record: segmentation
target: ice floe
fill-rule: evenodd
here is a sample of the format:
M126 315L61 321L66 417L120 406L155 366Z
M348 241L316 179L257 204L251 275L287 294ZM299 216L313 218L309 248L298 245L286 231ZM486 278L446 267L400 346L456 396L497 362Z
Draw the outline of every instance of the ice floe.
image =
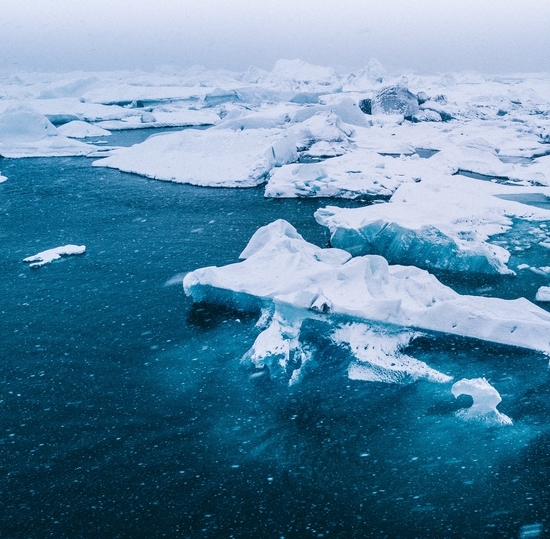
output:
M497 410L497 406L502 400L501 396L495 388L484 378L477 378L473 379L462 379L453 384L451 390L456 399L461 395L470 395L473 399L473 403L471 407L461 410L456 414L462 419L467 420L480 421L488 424L499 425L511 425L512 421L509 417L501 413Z
M30 268L37 268L66 256L75 255L80 255L86 253L86 248L83 244L81 246L69 244L67 245L58 247L40 252L35 255L26 258L22 261L30 264Z
M184 282L185 291L194 301L219 303L241 309L267 308L275 311L270 326L259 337L248 356L258 365L278 365L286 371L291 358L303 354L298 344L299 329L306 318L342 324L357 322L370 325L387 336L388 330L441 332L537 350L550 353L550 314L525 299L510 300L460 295L442 284L425 270L399 265L390 266L383 257L374 255L351 258L348 252L338 249L321 249L305 241L289 223L279 220L257 230L241 255L242 262L219 268L213 267L199 269L186 275ZM404 356L397 359L395 375L385 364L387 378L425 377L446 381L445 375L419 365L416 361ZM366 376L365 360L370 361L369 371L373 371L372 365L382 362L387 349L374 345L371 352L356 352L358 363L350 372L356 376ZM348 340L351 351L360 349L359 343L366 340L356 335ZM343 343L345 330L336 334L336 339Z

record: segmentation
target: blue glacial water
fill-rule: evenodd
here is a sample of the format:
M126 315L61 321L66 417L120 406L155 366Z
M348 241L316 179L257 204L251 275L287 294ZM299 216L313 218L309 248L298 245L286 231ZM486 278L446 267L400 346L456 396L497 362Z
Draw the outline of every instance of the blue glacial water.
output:
M426 337L416 340L406 352L457 378L485 376L504 397L499 409L513 419L514 426L498 428L463 422L453 414L469 404L466 398L453 399L449 385L421 382L402 387L348 380L348 356L326 338L322 324L312 322L304 329L302 339L317 351L317 368L293 388L250 378L238 361L257 336L256 316L205 305L193 306L174 277L198 267L234 263L255 229L280 217L291 221L308 241L326 246L328 235L313 219L313 211L327 201L263 200L262 190L216 190L159 182L92 166L86 158L2 160L0 169L9 180L0 185L0 455L0 538L136 538L147 537L232 538L385 537L392 538L547 537L550 526L550 383L547 358L539 354L455 338ZM543 277L526 271L516 279L456 280L460 289L515 296L525 289L530 299ZM21 261L29 255L67 243L86 244L86 255L65 258L34 271ZM543 252L518 250L518 263L530 256L542 267Z

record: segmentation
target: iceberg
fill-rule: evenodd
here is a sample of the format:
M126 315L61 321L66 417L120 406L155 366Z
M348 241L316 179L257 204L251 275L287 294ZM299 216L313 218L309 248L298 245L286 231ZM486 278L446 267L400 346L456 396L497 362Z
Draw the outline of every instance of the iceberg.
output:
M142 175L154 179L212 187L253 187L264 182L272 168L297 160L295 139L279 129L260 129L237 131L226 129L203 130L189 129L180 132L154 135L142 143L128 148L116 148L107 158L93 162L94 166L104 166Z
M419 268L388 264L382 256L370 255L353 258L348 252L335 248L322 249L305 241L287 221L278 220L256 231L240 256L243 261L223 267L207 267L188 273L183 280L184 291L196 302L209 302L243 310L266 310L271 313L271 321L247 355L255 365L285 372L291 379L309 357L299 343L300 328L305 320L314 320L340 327L355 322L368 325L382 339L399 337L395 348L373 345L372 353L356 352L357 366L352 368L352 376L367 376L356 373L371 371L376 362L386 369L386 379L391 379L384 356L396 357L404 342L400 333L413 331L446 333L550 353L550 314L523 298L512 300L461 295L439 282L434 276ZM447 376L406 357L398 357L397 378L422 377L447 382ZM360 350L360 344L371 338L363 327L359 332L347 330L336 332L334 338L339 342L347 342L351 350Z
M26 157L43 157L87 155L95 150L92 146L76 141L74 141L59 133L56 127L43 115L27 105L16 105L8 108L0 117L0 155L13 158Z
M332 112L318 112L306 120L289 128L289 132L295 136L297 149L300 153L301 157L318 158L334 157L345 154L353 148L353 143L351 139L354 133L353 129L342 122L339 116Z
M38 268L53 261L65 256L85 254L87 248L83 245L80 246L69 244L67 245L43 251L35 255L26 258L22 261L30 264L29 268Z
M308 89L305 91L323 90L327 93L336 87L340 84L340 78L334 69L330 67L313 65L301 60L297 59L290 60L286 59L279 59L271 71L259 79L260 83L275 85L279 87L288 88L298 91Z
M92 76L83 78L79 77L75 78L68 78L52 84L38 95L38 99L52 99L70 97L80 97L83 93L92 89L96 86L101 83L100 79L96 76Z
M341 121L352 126L365 127L369 127L370 124L356 101L350 97L342 98L342 94L335 94L332 96L328 95L323 97L323 103L321 104L303 107L296 111L292 117L293 122L303 121L312 116L318 113L333 113L339 117Z
M489 384L485 378L477 378L475 379L462 379L453 384L451 390L456 399L461 395L470 395L473 399L473 403L471 407L457 412L457 416L465 420L472 420L494 425L511 425L512 421L509 417L499 412L496 407L502 400L501 396L495 388Z
M363 90L372 88L373 84L382 84L387 78L387 72L381 63L376 58L371 58L366 67L358 71L357 73L350 75L346 89L350 89Z

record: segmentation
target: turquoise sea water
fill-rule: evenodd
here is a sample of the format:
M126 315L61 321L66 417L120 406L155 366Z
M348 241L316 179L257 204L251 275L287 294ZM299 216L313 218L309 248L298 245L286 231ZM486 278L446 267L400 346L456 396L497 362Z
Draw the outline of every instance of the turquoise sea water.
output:
M193 306L174 277L202 266L234 263L255 229L280 217L289 220L307 240L325 246L329 236L313 219L314 210L327 201L264 200L261 189L241 190L206 189L155 181L96 167L85 158L1 160L0 169L9 180L0 186L0 319L2 335L0 358L0 537L209 537L213 538L396 537L547 537L550 496L550 384L547 358L535 353L455 338L422 337L406 352L455 378L485 376L504 397L499 409L514 420L513 426L497 428L462 422L454 414L468 399L453 399L449 384L416 383L402 387L348 380L348 355L329 341L321 324L310 323L301 338L316 350L317 368L292 389L264 379L251 379L239 361L257 336L256 316L207 305ZM529 271L513 279L445 279L461 291L531 298L544 278ZM87 245L86 255L65 258L34 271L21 260L42 250L70 243ZM517 252L512 262L545 265L542 247Z

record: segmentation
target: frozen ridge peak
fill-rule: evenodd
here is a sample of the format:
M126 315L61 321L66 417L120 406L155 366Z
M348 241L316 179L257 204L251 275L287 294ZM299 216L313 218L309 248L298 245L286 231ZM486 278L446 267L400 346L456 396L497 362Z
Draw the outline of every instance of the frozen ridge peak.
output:
M290 377L308 363L311 352L305 353L300 338L302 325L307 321L325 324L325 333L333 335L333 340L348 347L361 369L352 366L349 374L366 377L366 367L373 373L376 361L384 363L386 382L424 377L435 381L448 381L448 377L401 354L401 332L429 331L463 336L550 353L550 314L525 299L511 300L461 295L441 283L426 271L414 267L390 266L382 256L370 255L351 258L350 254L340 249L323 249L305 241L292 225L282 219L257 230L241 255L242 262L222 267L209 267L196 270L186 275L183 282L185 292L197 302L221 303L242 310L256 310L263 307L273 313L267 329L261 333L246 357L258 367L284 372ZM384 339L399 339L389 348L389 341L375 345L369 339L374 335L384 335ZM396 375L391 373L384 356L393 358ZM345 330L338 330L350 323L364 324ZM368 341L369 352L358 345L363 341Z
M30 264L30 268L37 268L56 260L64 256L85 254L86 248L84 245L79 246L70 244L43 251L35 255L26 258L22 261Z
M511 425L512 421L509 417L499 412L496 407L502 400L501 396L495 388L484 378L466 379L464 378L453 384L451 390L455 398L463 394L470 395L473 399L473 403L471 407L467 409L458 411L457 415L464 420L474 420L497 425Z

